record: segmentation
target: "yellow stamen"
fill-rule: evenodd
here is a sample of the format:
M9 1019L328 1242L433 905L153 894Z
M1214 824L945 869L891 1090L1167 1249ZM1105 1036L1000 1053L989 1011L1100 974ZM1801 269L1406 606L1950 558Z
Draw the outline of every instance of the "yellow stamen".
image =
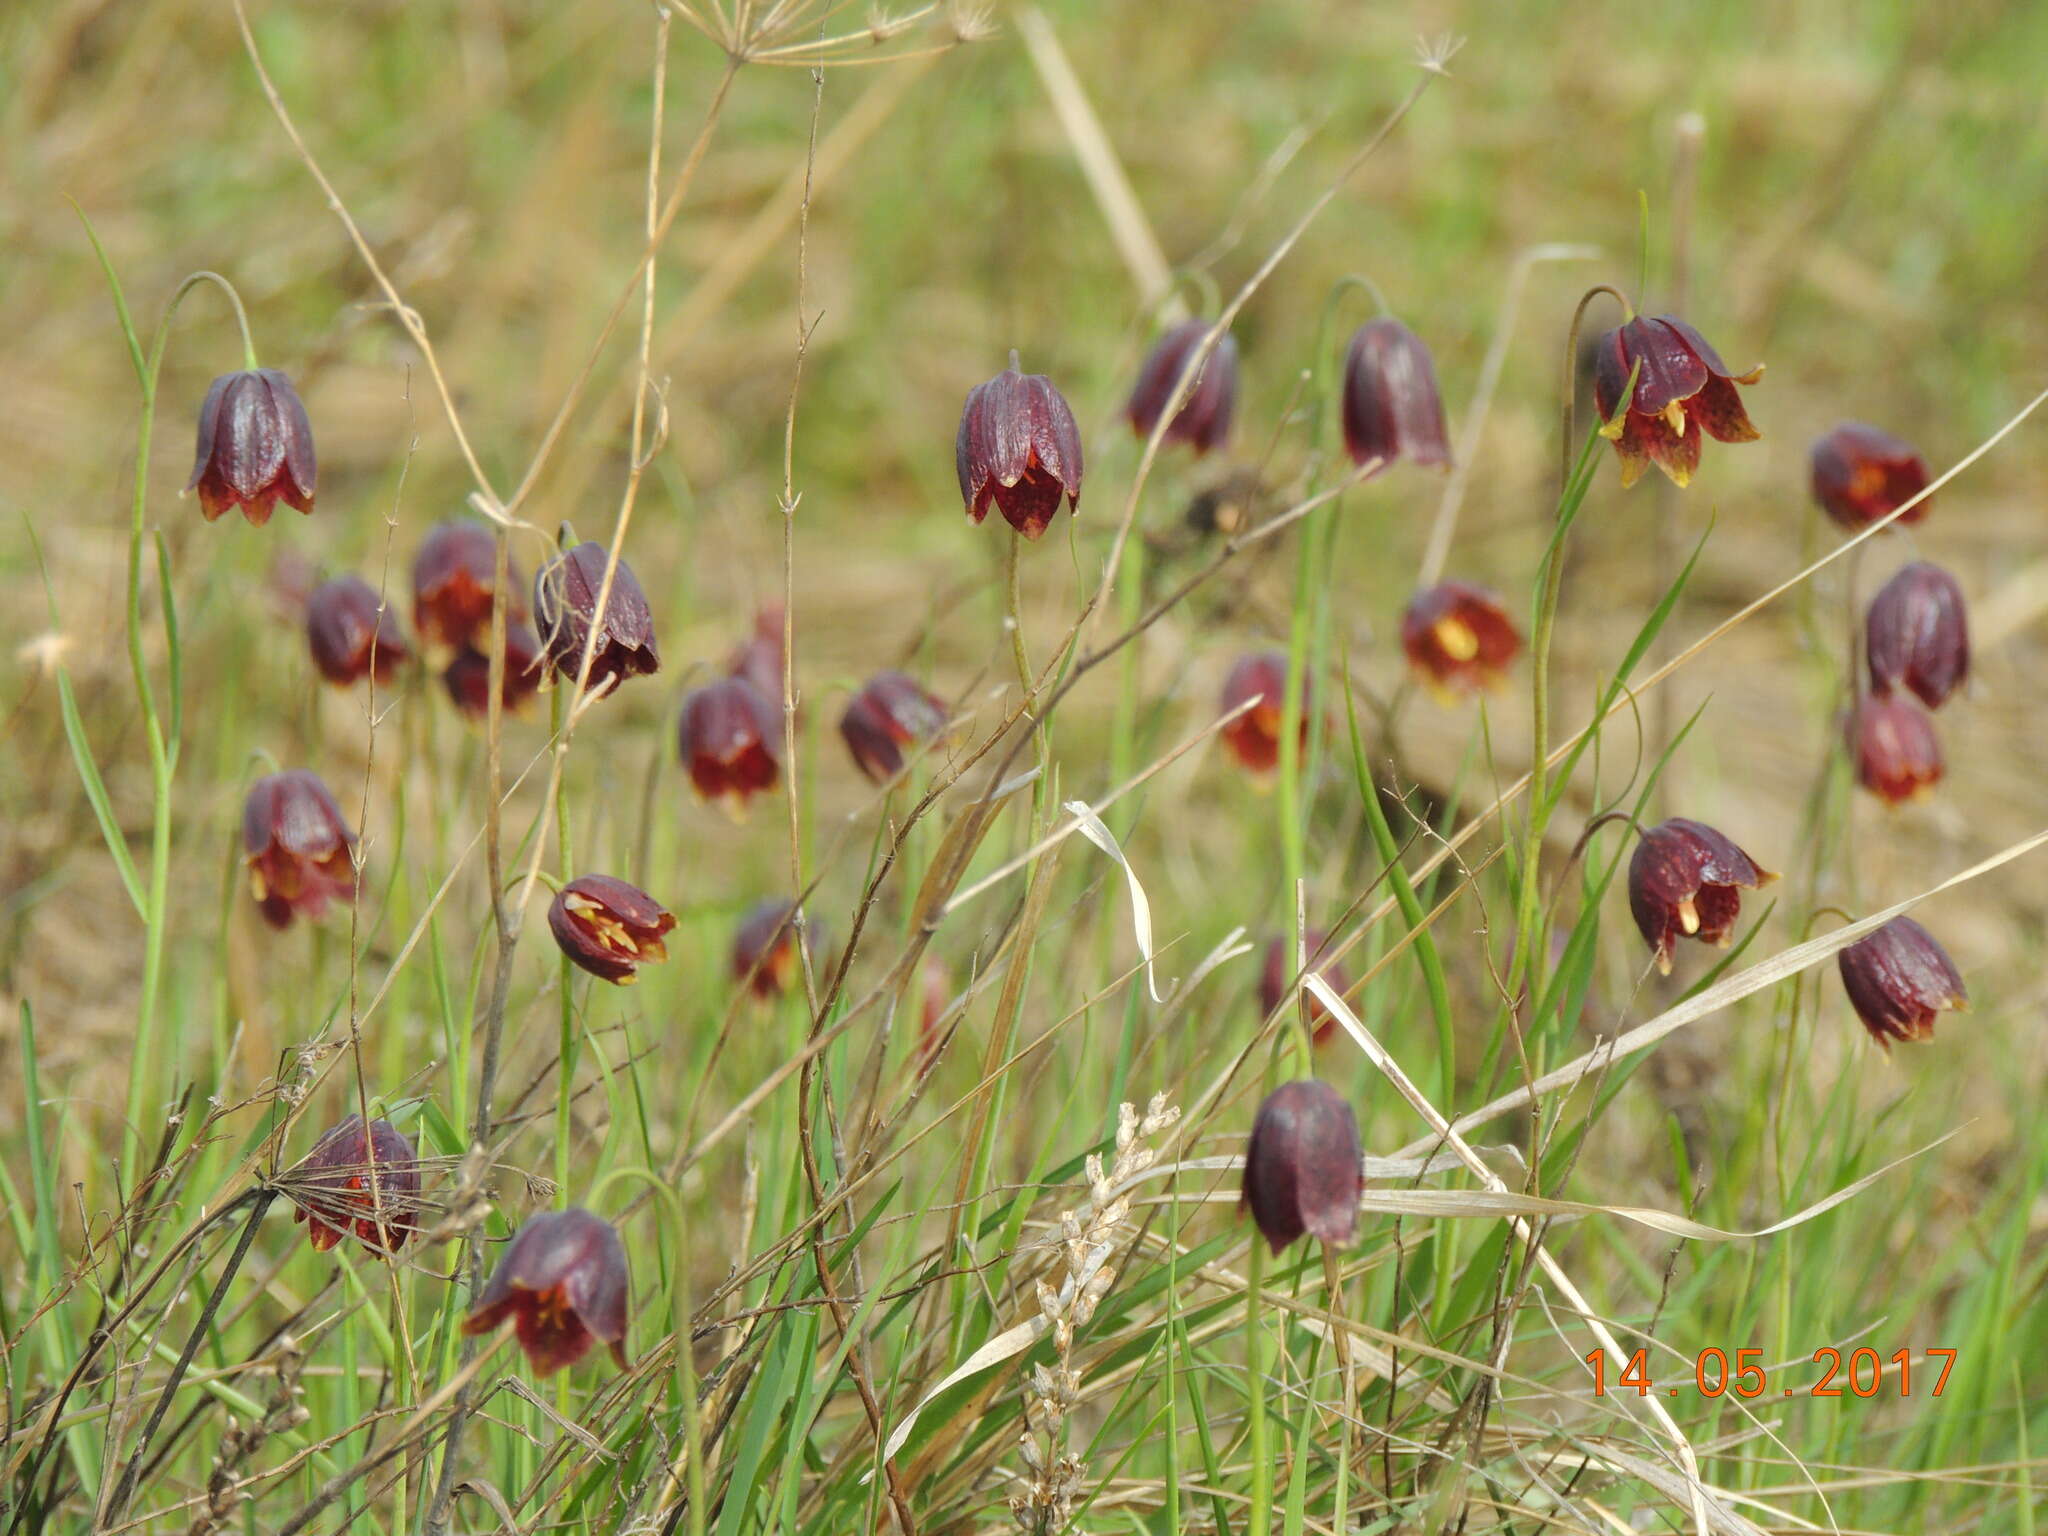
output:
M1700 919L1692 898L1684 898L1677 903L1676 910L1683 933L1688 936L1696 934L1700 927Z
M1455 616L1447 616L1433 625L1433 633L1441 649L1453 660L1459 662L1471 661L1479 652L1479 642L1475 631L1461 619Z

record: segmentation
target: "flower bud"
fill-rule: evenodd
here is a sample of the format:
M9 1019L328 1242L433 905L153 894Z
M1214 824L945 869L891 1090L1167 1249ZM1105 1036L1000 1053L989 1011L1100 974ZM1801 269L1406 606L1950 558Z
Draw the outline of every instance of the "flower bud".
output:
M422 542L413 562L414 625L423 643L483 649L489 635L496 574L496 536L488 527L471 520L449 520L436 525ZM519 597L522 581L515 563L508 562L509 602L508 619L525 617Z
M317 670L330 682L345 687L373 674L377 687L386 686L410 654L395 618L376 590L360 577L350 574L326 581L313 590L306 603L306 625L310 654Z
M1863 697L1847 717L1846 740L1861 785L1891 806L1926 797L1943 775L1945 764L1932 719L1915 703L1903 697L1871 695Z
M1183 405L1166 428L1164 440L1188 443L1199 457L1228 439L1237 391L1238 367L1236 340L1226 331L1202 366ZM1145 362L1125 410L1137 436L1147 439L1155 429L1179 379L1212 327L1204 320L1189 320L1169 330L1155 345Z
M678 726L679 755L696 792L703 800L722 800L733 814L740 814L753 796L773 789L779 780L782 721L780 711L742 677L728 677L692 692L684 702Z
M1221 697L1221 709L1226 714L1248 703L1252 705L1224 726L1221 734L1227 747L1246 770L1258 776L1272 773L1279 762L1288 659L1284 652L1271 651L1242 656L1228 673ZM1309 690L1304 677L1300 728L1301 740L1306 743L1309 724Z
M1968 1009L1967 990L1952 960L1922 925L1902 915L1837 953L1838 966L1847 995L1862 1024L1887 1051L1892 1041L1930 1041L1937 1012Z
M1247 1209L1276 1256L1305 1233L1328 1243L1347 1243L1354 1235L1363 1183L1361 1142L1351 1107L1326 1083L1310 1078L1286 1083L1269 1095L1257 1113L1246 1153L1240 1210Z
M625 881L602 875L586 875L567 882L554 898L548 913L549 926L563 954L583 970L622 986L636 981L639 964L666 959L663 937L675 927L675 918L649 895Z
M521 711L541 685L543 663L539 643L531 630L521 621L508 618L505 635L505 667L501 688L501 707L507 715ZM473 721L486 720L489 708L490 657L487 651L464 645L457 651L442 674L443 685L458 711ZM489 644L488 627L478 641L485 647Z
M353 904L357 877L352 858L355 839L334 799L318 776L306 770L289 770L258 779L247 794L243 822L245 862L251 892L265 920L278 929L287 928L295 916L319 919L331 899Z
M934 737L944 726L948 717L944 704L900 671L889 670L876 674L849 702L839 723L840 732L859 769L875 784L886 783L903 770L906 748Z
M1260 978L1260 1003L1263 1016L1271 1017L1289 997L1290 985L1302 974L1291 943L1285 936L1275 936L1266 945ZM1350 981L1340 962L1318 958L1330 945L1330 938L1323 930L1310 929L1303 935L1311 973L1318 975L1340 996L1349 991ZM1311 993L1305 1000L1316 1046L1326 1043L1337 1023L1320 999Z
M1889 433L1863 423L1843 423L1813 443L1810 456L1812 496L1828 516L1843 529L1854 532L1887 516L1926 488L1931 478L1924 460L1910 445ZM1897 519L1895 525L1920 523L1929 509L1931 499L1924 499Z
M1717 352L1689 324L1673 316L1636 317L1601 337L1595 348L1595 402L1603 423L1601 433L1613 442L1620 460L1623 488L1633 485L1651 461L1680 487L1687 485L1699 462L1703 431L1726 443L1750 442L1761 436L1748 417L1736 385L1755 385L1763 374L1761 365L1744 374L1732 374ZM1638 368L1634 392L1620 421L1613 421L1631 373Z
M351 1229L365 1246L381 1254L395 1253L418 1229L419 1163L415 1146L385 1119L372 1120L366 1130L361 1115L352 1114L321 1136L303 1162L279 1178L278 1183L296 1208L294 1221L307 1223L309 1240L316 1251L332 1249Z
M1497 686L1523 641L1494 593L1470 584L1450 580L1415 595L1402 616L1401 639L1404 653L1418 677L1440 697Z
M1014 351L1010 368L968 393L956 438L956 467L960 490L968 515L979 525L992 502L1021 536L1034 540L1044 534L1064 498L1070 510L1077 506L1083 471L1082 447L1078 426L1066 401L1046 376L1021 374Z
M1402 458L1417 465L1449 466L1451 453L1445 416L1431 355L1421 340L1400 321L1384 315L1360 327L1349 344L1344 367L1341 412L1347 450L1354 463L1362 466L1378 460L1382 467Z
M1776 880L1776 874L1763 870L1742 850L1713 828L1684 818L1673 818L1642 833L1629 863L1628 890L1631 911L1661 973L1669 974L1676 940L1688 937L1723 948L1729 946L1740 911L1740 891L1760 889Z
M503 1259L462 1325L466 1335L487 1333L511 1317L518 1343L537 1376L546 1376L581 1359L597 1342L607 1344L617 1367L627 1368L625 1341L630 1283L623 1241L614 1226L580 1207L572 1207L531 1217L508 1244Z
M623 558L617 563L608 595L603 591L608 552L605 546L591 540L576 547L541 569L535 578L533 611L538 631L558 676L573 683L581 667L586 646L593 648L587 685L592 693L633 676L655 674L659 665L652 613L640 584ZM603 613L597 612L600 594L606 597Z
M1901 684L1931 709L1938 709L1968 677L1970 657L1965 602L1956 579L1937 565L1916 561L1901 568L1873 599L1866 616L1866 653L1872 692L1887 694Z
M278 499L308 515L314 507L316 464L311 426L303 405L285 374L275 368L228 373L213 380L200 412L195 460L187 491L197 490L203 516L210 522L237 506L251 525L266 524Z

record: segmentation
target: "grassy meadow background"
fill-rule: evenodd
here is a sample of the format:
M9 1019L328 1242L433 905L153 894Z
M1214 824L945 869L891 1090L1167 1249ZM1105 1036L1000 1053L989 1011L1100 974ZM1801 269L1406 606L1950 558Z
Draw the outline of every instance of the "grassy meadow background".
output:
M1358 935L1351 998L1371 1032L1446 1110L1469 1110L1523 1081L1503 987L1527 850L1520 804L1418 885L1419 911L1459 893L1415 940L1375 837L1362 770L1411 869L1529 765L1528 658L1480 702L1402 692L1399 620L1442 481L1400 465L1242 553L1062 698L1048 728L1054 775L987 827L964 884L992 875L1059 824L1058 801L1097 801L1213 722L1224 674L1243 651L1284 647L1308 615L1332 709L1300 796L1254 786L1214 740L1177 757L1106 814L1151 905L1156 1003L1118 867L1079 836L958 904L932 932L946 1045L924 1060L924 971L884 987L1007 739L909 830L860 933L815 1071L778 1074L806 1049L803 989L767 1006L739 996L732 933L750 906L793 891L792 810L780 792L740 821L696 802L674 756L680 696L720 669L784 586L785 436L800 333L798 215L816 109L801 323L809 327L790 440L795 817L808 912L827 931L826 973L894 828L1015 707L998 520L961 515L949 449L966 392L1011 349L1072 401L1089 451L1079 515L1024 552L1023 625L1038 665L1094 593L1142 449L1120 413L1156 326L1006 5L984 37L941 12L824 74L727 58L679 14L668 32L660 183L667 190L718 100L681 213L659 247L649 370L668 425L639 487L625 549L657 616L663 666L581 720L563 774L576 872L643 883L679 917L666 962L615 991L576 975L568 992L577 1039L565 1140L556 1077L564 976L531 903L508 995L489 1170L464 1165L480 1016L496 959L479 836L488 744L411 672L371 722L360 691L319 682L285 591L307 568L387 586L411 633L408 568L419 539L476 489L425 367L278 121L218 0L35 0L0 11L0 1367L6 1529L842 1531L1015 1529L1008 1502L1033 1484L1020 1427L1084 1465L1050 1530L2034 1532L2048 1507L2048 857L2036 852L1941 895L1916 913L1943 940L1974 1009L1887 1057L1857 1026L1829 960L1672 1033L1596 1087L1491 1121L1471 1136L1515 1189L1747 1233L1921 1151L1847 1200L1774 1237L1687 1241L1604 1212L1542 1220L1542 1243L1617 1335L1649 1350L1659 1396L1695 1452L1713 1507L1695 1509L1662 1428L1631 1393L1596 1398L1581 1358L1597 1341L1459 1169L1382 1180L1413 1212L1368 1205L1357 1242L1254 1262L1233 1172L1212 1165L1142 1184L1111 1235L1116 1280L1070 1356L1077 1399L1047 1420L1044 1340L950 1388L880 1471L871 1391L887 1433L978 1348L1038 1314L1035 1282L1062 1283L1061 1215L1089 1199L1083 1161L1156 1093L1185 1112L1148 1136L1162 1163L1240 1153L1259 1097L1301 1074L1293 1015L1268 1019L1257 998L1258 951L1196 975L1231 932L1290 930L1288 838L1298 836L1308 921ZM1603 447L1573 530L1553 655L1553 740L1583 724L1660 597L1659 561L1705 539L1658 656L1692 641L1841 541L1807 496L1807 445L1844 418L1909 437L1940 472L2006 425L2048 383L2048 8L1782 0L1774 5L1046 3L1057 36L1168 262L1231 295L1420 80L1417 39L1452 33L1465 45L1252 297L1236 323L1242 390L1227 452L1162 451L1094 643L1218 552L1189 503L1235 472L1263 467L1255 517L1280 512L1338 471L1313 406L1367 300L1332 285L1368 275L1434 353L1454 431L1465 421L1517 253L1540 242L1599 247L1598 259L1534 268L1468 486L1448 573L1500 589L1524 632L1557 497L1559 360L1573 303L1611 281L1661 312L1678 242L1672 172L1682 114L1704 123L1685 242L1687 314L1738 369L1763 440L1709 447L1693 486L1623 490ZM1520 1009L1537 1068L1655 1017L1730 957L1681 945L1675 978L1646 974L1616 869L1625 828L1598 833L1582 866L1562 859L1590 815L1637 805L1661 731L1692 720L1639 814L1688 815L1724 831L1786 880L1747 902L1736 970L1919 891L2043 829L2040 739L2048 715L2048 422L2027 421L1936 497L1918 528L1882 535L1760 611L1609 721L1562 796L1544 845L1569 998ZM431 338L483 472L508 496L582 373L644 243L658 15L650 5L546 0L252 0L252 35L307 146ZM162 986L139 1033L145 940L73 760L59 671L138 864L149 857L152 771L122 623L138 396L88 217L145 333L186 274L209 267L234 282L264 363L297 383L315 430L320 486L312 516L204 524L185 483L192 419L240 345L218 295L186 303L163 369L145 519L172 574L183 716L172 800ZM138 1277L250 1177L298 1158L363 1097L436 1160L428 1195L447 1231L386 1267L354 1245L317 1255L273 1206L152 1443L125 1513L107 1494L241 1229L211 1227L140 1299ZM635 1280L630 1374L588 1362L532 1384L502 1349L476 1376L451 1510L434 1507L462 1357L462 1232L496 1239L563 1199L591 1204L625 1232ZM1971 601L1975 671L1939 720L1948 775L1932 799L1892 812L1852 786L1837 751L1847 603L1925 557L1954 571ZM319 772L366 852L356 924L262 925L239 867L243 794L270 762ZM641 299L636 290L527 495L513 561L529 576L564 521L609 539L629 477ZM849 690L901 666L969 718L886 802L853 768L834 727ZM1810 1398L1813 1351L1958 1350L1942 1397ZM503 732L508 866L551 830L545 697ZM1341 1035L1314 1057L1356 1107L1368 1153L1429 1144L1430 1127ZM1701 1395L1692 1364L1705 1350L1760 1347L1772 1391L1752 1405ZM790 41L861 32L865 8L794 10ZM161 699L174 650L146 581L143 653ZM121 1318L60 1411L52 1406L90 1339ZM1349 667L1362 750L1346 732L1338 667Z

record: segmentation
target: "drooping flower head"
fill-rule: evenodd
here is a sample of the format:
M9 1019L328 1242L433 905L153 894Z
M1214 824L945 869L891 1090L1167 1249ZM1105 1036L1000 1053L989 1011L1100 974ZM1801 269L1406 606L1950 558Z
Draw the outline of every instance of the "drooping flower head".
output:
M1260 977L1260 1002L1263 1014L1270 1017L1286 999L1292 982L1301 974L1291 943L1284 936L1275 936L1267 942ZM1319 976L1340 996L1347 992L1351 981L1338 960L1318 958L1331 945L1328 933L1311 928L1303 935L1311 973ZM1324 1045L1335 1029L1337 1023L1321 1000L1312 993L1305 1000L1316 1046Z
M1020 535L1035 540L1046 531L1064 499L1070 510L1077 506L1084 469L1079 428L1066 401L1046 376L1022 374L1013 352L1011 367L969 392L956 437L956 467L960 491L968 514L978 525L993 503Z
M523 622L507 618L504 672L500 691L501 707L506 714L518 713L537 692L542 678L543 660L538 639ZM490 656L486 650L464 645L455 653L442 674L443 685L457 710L471 720L485 720L489 707ZM486 647L490 641L487 629L481 640Z
M548 915L550 929L564 955L580 968L615 984L626 985L636 981L639 965L667 958L663 937L675 927L675 918L647 893L624 881L606 875L585 875L565 883L552 901Z
M1659 971L1669 975L1675 943L1681 938L1692 938L1719 947L1728 947L1740 913L1740 891L1760 889L1777 879L1717 830L1686 818L1672 818L1642 833L1632 856L1628 876L1629 905L1640 932L1652 950Z
M780 704L784 691L785 649L784 645L785 611L781 605L769 605L757 611L748 639L735 649L728 658L725 669L728 675L744 678L768 701Z
M1713 347L1686 322L1669 315L1657 317L1637 316L1602 337L1596 348L1595 402L1604 424L1600 431L1613 441L1620 460L1623 487L1632 485L1652 461L1680 487L1687 485L1699 462L1703 432L1727 443L1749 442L1761 436L1747 415L1736 385L1754 385L1762 375L1761 365L1744 374L1732 374ZM1613 421L1631 371L1640 364L1635 391L1620 422Z
M614 1226L580 1207L535 1214L516 1233L492 1277L462 1325L465 1334L489 1333L509 1317L514 1322L516 1339L537 1376L546 1376L579 1360L597 1343L606 1344L617 1367L627 1368L625 1344L630 1283L624 1245Z
M1945 761L1932 719L1917 703L1904 697L1869 694L1861 699L1847 717L1846 739L1860 785L1892 806L1927 797L1944 774Z
M373 1119L366 1128L360 1115L352 1114L322 1135L306 1158L277 1181L295 1207L294 1221L307 1223L309 1241L318 1252L332 1248L351 1230L367 1248L381 1254L395 1253L416 1232L420 1185L419 1163L415 1145L385 1119Z
M1227 440L1234 410L1238 380L1238 358L1235 340L1226 330L1201 368L1188 396L1165 430L1164 441L1188 443L1199 457ZM1152 435L1181 375L1212 327L1207 321L1189 320L1166 331L1147 356L1125 410L1134 432L1143 439Z
M306 628L310 653L316 669L331 683L346 687L372 674L378 687L386 686L411 654L393 613L370 583L350 573L322 583L309 594L306 607Z
M1902 915L1837 953L1838 967L1848 998L1866 1030L1888 1050L1892 1041L1931 1041L1938 1012L1968 1010L1967 991L1957 969L1941 945L1918 922Z
M849 701L839 723L839 731L860 770L874 783L886 783L903 770L906 749L932 738L947 724L945 704L900 671L889 670L876 674Z
M731 972L734 980L747 986L754 996L764 1000L783 995L795 978L797 970L796 904L770 897L752 905L735 931L731 952ZM813 923L807 925L806 950L815 957L824 942Z
M414 624L424 644L485 649L488 640L496 577L496 535L481 523L461 518L440 523L428 533L416 553L411 573L414 598ZM515 562L508 562L508 619L525 617L519 593L523 583Z
M1918 560L1900 569L1875 596L1866 615L1866 655L1872 691L1885 695L1902 685L1931 709L1938 709L1968 678L1970 655L1965 601L1958 582L1945 569Z
M1419 465L1448 466L1452 460L1446 420L1431 354L1419 337L1392 316L1382 316L1361 326L1351 339L1344 364L1341 412L1347 450L1354 463L1362 466L1377 460L1383 467L1400 459Z
M1852 533L1888 515L1924 490L1931 479L1925 461L1911 446L1891 434L1866 424L1848 421L1816 440L1810 454L1813 498L1836 524ZM1921 500L1893 524L1917 524L1927 515L1932 498Z
M203 516L211 522L237 506L251 525L265 525L279 499L305 514L313 510L317 472L311 425L304 407L285 374L273 368L229 373L212 381L199 416L195 462L186 491L197 491Z
M1247 704L1251 705L1222 728L1223 741L1244 768L1255 775L1271 774L1279 762L1288 662L1285 652L1271 651L1242 656L1227 675L1219 704L1225 714ZM1300 729L1304 743L1309 729L1309 690L1304 677Z
M351 854L356 841L333 797L317 775L307 770L289 770L257 779L246 797L243 820L243 843L249 888L263 917L275 928L287 928L296 915L315 920L323 915L330 899L352 904L357 880Z
M594 629L596 634L587 685L591 693L634 676L654 674L660 665L651 610L637 578L622 558L616 565L603 613L597 612L609 553L604 545L590 540L565 553L539 571L534 583L533 612L540 637L557 674L567 682L575 680Z
M1464 582L1446 581L1417 594L1403 613L1400 638L1405 655L1418 677L1438 695L1462 694L1496 686L1519 651L1523 640L1494 593Z
M1257 1113L1246 1154L1240 1209L1247 1209L1276 1256L1305 1233L1332 1245L1348 1242L1355 1232L1363 1175L1361 1140L1351 1108L1335 1090L1321 1080L1307 1079L1285 1083L1268 1096Z
M779 780L782 731L781 711L742 677L728 677L694 691L685 699L677 730L680 758L698 796L708 801L722 801L733 814L741 813L752 796L772 790Z

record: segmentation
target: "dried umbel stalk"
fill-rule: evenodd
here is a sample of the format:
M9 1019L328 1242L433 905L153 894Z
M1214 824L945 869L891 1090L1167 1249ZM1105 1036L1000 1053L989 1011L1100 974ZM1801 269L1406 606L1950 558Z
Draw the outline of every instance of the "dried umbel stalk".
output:
M1085 1480L1086 1464L1066 1448L1065 1422L1080 1398L1080 1375L1073 1358L1075 1329L1087 1325L1117 1276L1112 1259L1129 1237L1130 1200L1118 1192L1152 1165L1156 1152L1142 1142L1173 1126L1180 1112L1157 1093L1141 1114L1133 1103L1121 1104L1113 1160L1107 1167L1092 1153L1085 1163L1090 1195L1084 1210L1061 1212L1058 1262L1035 1282L1036 1297L1054 1342L1055 1362L1034 1367L1024 1397L1025 1429L1018 1446L1025 1470L1022 1489L1010 1498L1010 1509L1020 1529L1032 1536L1046 1536L1067 1526Z
M262 1418L245 1428L230 1416L208 1479L205 1506L187 1529L187 1536L207 1536L226 1527L237 1507L251 1496L243 1488L242 1472L273 1435L289 1431L306 1422L311 1414L302 1404L300 1378L305 1365L305 1354L292 1335L279 1336L273 1356L273 1383Z

